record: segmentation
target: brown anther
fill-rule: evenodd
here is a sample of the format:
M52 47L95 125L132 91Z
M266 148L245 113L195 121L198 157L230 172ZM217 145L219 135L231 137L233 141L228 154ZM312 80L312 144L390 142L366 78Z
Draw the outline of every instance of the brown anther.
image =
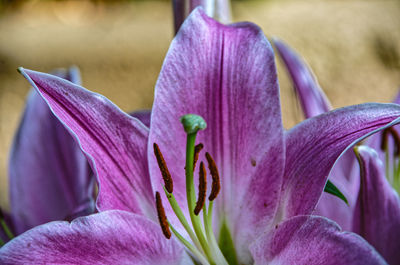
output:
M206 158L208 162L208 165L212 179L211 194L210 192L209 200L212 201L216 198L220 190L220 179L218 170L214 160L213 159L209 153L207 151L206 156Z
M400 137L398 133L393 127L389 127L383 131L382 137L381 148L383 150L387 150L388 146L388 142L389 132L391 136L392 136L395 143L395 146L394 153L396 156L400 156Z
M165 211L163 207L161 198L159 192L156 192L156 205L159 222L163 233L166 238L169 239L171 238L171 234L166 216Z
M196 163L198 160L200 152L203 148L203 144L201 143L199 144L198 144L195 146L194 153L193 167L193 171L195 170L196 164Z
M197 215L199 214L204 205L206 197L207 182L206 177L206 170L203 162L200 163L199 178L199 182L198 199L196 203L196 206L194 210L194 214Z
M166 163L160 150L157 144L155 142L153 145L154 149L154 153L157 159L158 165L160 169L164 182L166 190L170 193L174 192L173 191L173 183L171 175L167 167Z

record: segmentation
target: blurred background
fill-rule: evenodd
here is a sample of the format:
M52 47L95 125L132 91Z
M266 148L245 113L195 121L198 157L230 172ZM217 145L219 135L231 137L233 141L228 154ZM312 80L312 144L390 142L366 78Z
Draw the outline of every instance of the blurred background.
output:
M8 155L13 135L20 119L29 85L16 71L19 66L40 71L48 72L55 68L77 65L82 73L83 86L106 96L126 111L150 108L153 100L153 89L165 55L173 36L173 19L170 1L87 1L83 0L57 1L36 0L28 1L0 0L0 207L8 209L7 172ZM390 102L395 96L400 86L400 0L395 0L242 0L232 2L233 21L250 21L259 25L268 37L276 36L284 40L301 54L310 65L335 108L365 102ZM284 124L287 129L302 120L297 104L285 71L277 59L282 102Z

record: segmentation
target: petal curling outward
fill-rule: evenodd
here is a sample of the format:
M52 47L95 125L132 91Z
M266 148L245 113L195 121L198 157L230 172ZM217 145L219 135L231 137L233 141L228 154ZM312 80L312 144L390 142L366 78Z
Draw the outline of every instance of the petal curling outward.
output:
M338 225L326 218L313 216L295 216L276 226L274 230L260 237L251 247L251 251L256 264L272 264L322 265L350 264L355 265L369 265L386 264L382 257L366 241L356 234L341 231Z
M311 70L295 51L294 51L282 41L275 38L273 41L276 48L283 61L290 76L296 93L298 95L301 106L305 116L305 118L309 118L331 110L332 108L329 101L319 85L314 75Z
M356 194L358 190L358 172L353 170L356 159L353 150L347 150L336 163L328 178L341 190L348 200L349 204L348 206L336 197L327 193L323 193L316 209L316 214L327 217L337 222L344 230L351 230L352 216L352 212L356 199ZM292 81L294 88L304 114L305 118L309 118L326 112L332 109L330 102L323 91L320 87L313 73L301 56L282 41L278 39L274 39L273 41L276 48L284 63Z
M148 171L146 151L147 145L148 129L139 121L123 112L106 98L67 81L53 76L25 69L19 69L23 75L42 96L53 112L79 143L80 147L87 157L89 162L99 181L99 193L97 201L98 210L118 209L131 211L137 213L142 213L155 218L154 202Z
M359 146L357 150L360 165L361 181L359 195L354 214L353 227L353 231L359 234L375 247L380 254L387 260L389 264L398 264L400 260L400 200L398 194L392 189L385 176L382 161L378 158L378 154L371 148L364 146Z
M11 241L0 249L0 264L24 264L126 264L141 264L145 265L168 264L180 264L183 253L182 248L173 240L167 240L162 234L157 224L143 217L124 211L108 211L76 219L70 223L63 221L57 221L36 227L24 233Z
M386 127L400 122L400 106L393 104L368 103L339 109L311 118L299 124L286 133L286 165L282 188L281 204L277 218L277 221L293 216L304 214L310 214L314 209L323 190L330 171L335 162L344 150L356 142Z
M26 107L19 127L13 142L10 156L9 167L10 199L11 213L17 235L33 227L50 221L61 220L91 213L94 211L93 191L94 179L86 159L71 136L50 110L46 103L34 89L28 96ZM68 71L59 70L53 73L66 79L79 83L80 79L78 69L72 68Z
M284 160L283 155L283 133L280 110L279 95L273 50L260 29L252 23L242 23L225 26L206 16L201 9L196 9L185 22L172 43L157 82L151 120L149 144L157 143L160 147L173 178L174 184L174 193L179 202L186 201L184 172L186 135L178 119L183 115L193 113L202 116L207 123L207 129L198 133L198 142L204 143L204 150L210 153L217 165L221 179L221 192L215 200L220 219L224 215L236 241L244 245L238 246L239 250L246 248L247 241L253 239L271 220L276 208L279 193ZM162 192L162 179L153 153L149 147L150 172L153 179L154 189ZM204 151L199 159L204 161ZM238 253L241 258L247 254Z

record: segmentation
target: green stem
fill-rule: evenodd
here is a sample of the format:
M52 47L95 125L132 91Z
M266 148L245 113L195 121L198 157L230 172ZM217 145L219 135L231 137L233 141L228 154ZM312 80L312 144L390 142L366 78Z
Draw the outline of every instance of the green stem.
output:
M202 249L201 245L186 219L174 196L173 194L168 192L164 186L164 191L175 214L178 218L181 223L189 235L189 236L198 249Z
M216 259L217 264L225 265L229 265L219 247L214 235L214 233L212 229L212 219L213 201L210 201L209 206L209 214L207 214L207 209L205 204L202 211L203 211L203 220L205 228L207 238L213 252L214 256L217 260ZM210 217L211 214L211 219Z
M176 230L169 222L169 225L171 229L174 234L178 239L180 241L185 245L188 250L192 252L192 254L198 258L201 263L205 265L209 265L209 263L203 255L192 245L181 235Z
M5 243L0 237L0 247L4 246L5 244Z
M204 251L210 263L214 264L209 246L208 247L207 241L202 231L200 218L194 214L195 203L196 197L195 199L195 194L193 176L193 169L194 151L196 136L197 132L187 134L186 157L186 163L185 167L186 179L186 190L187 200L190 218L195 232Z

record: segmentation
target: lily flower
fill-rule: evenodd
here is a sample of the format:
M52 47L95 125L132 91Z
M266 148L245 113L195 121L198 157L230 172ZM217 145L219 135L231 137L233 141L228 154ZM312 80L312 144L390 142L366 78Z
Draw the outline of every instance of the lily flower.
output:
M384 260L366 241L356 234L341 231L337 225L323 217L310 216L324 188L329 171L335 161L348 146L371 134L400 121L400 106L392 104L364 104L335 110L305 121L285 133L281 121L279 93L273 50L261 30L252 23L241 23L225 26L208 17L201 9L195 9L182 26L172 43L165 60L156 86L150 128L123 112L106 98L65 80L50 75L20 68L20 72L34 86L79 144L99 182L98 209L100 213L66 222L53 222L34 228L15 238L0 249L0 263L13 264L35 263L122 264L190 264L192 259L204 264L384 264ZM207 164L212 180L207 178Z
M329 178L344 194L348 198L349 205L328 194L324 194L321 198L316 209L315 214L326 216L341 225L344 230L356 232L362 236L379 251L384 258L391 264L398 264L400 260L400 243L398 239L400 235L400 202L399 198L400 188L400 170L399 161L400 139L398 129L395 125L373 136L365 141L363 145L355 148L355 153L348 151L340 158L330 173ZM278 39L274 39L274 43L288 71L299 99L305 117L309 118L331 110L330 104L323 91L319 86L311 70L295 51ZM400 94L394 99L394 103L400 103Z
M35 226L55 220L71 220L78 216L94 213L93 186L94 178L87 163L86 159L72 137L50 110L40 95L33 89L29 94L23 116L12 145L9 163L9 184L11 213L9 217L0 219L7 222L8 229L18 235ZM53 74L80 85L80 74L77 68L73 67L67 70L56 70ZM2 241L8 241L8 237L2 236ZM0 231L4 230L0 226Z

